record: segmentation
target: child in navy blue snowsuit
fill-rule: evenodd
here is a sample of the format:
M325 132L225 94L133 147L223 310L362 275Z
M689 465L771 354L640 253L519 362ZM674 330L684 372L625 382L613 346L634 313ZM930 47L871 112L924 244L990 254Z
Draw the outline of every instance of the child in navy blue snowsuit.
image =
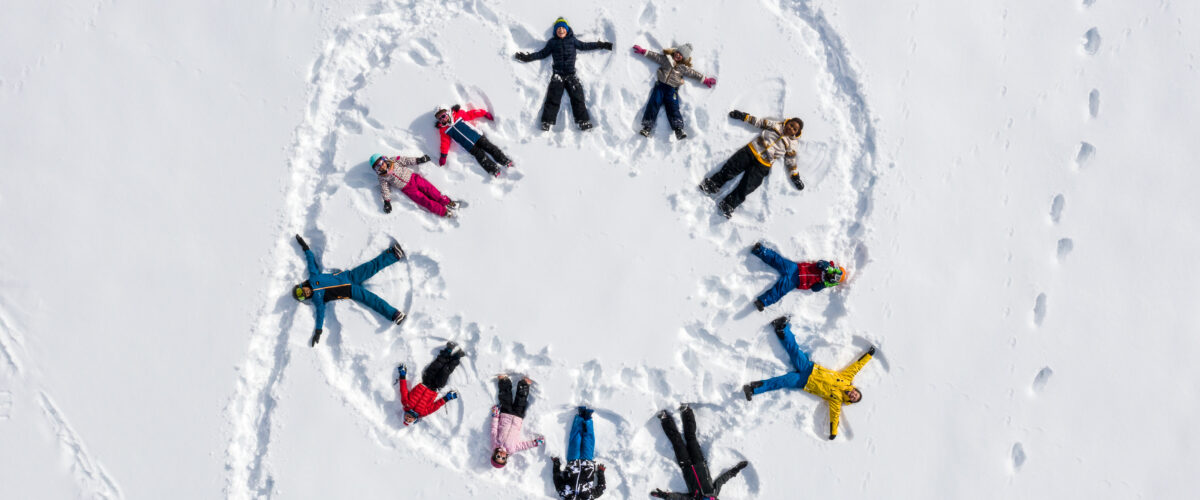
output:
M322 273L315 256L301 236L297 235L296 239L305 253L309 279L293 288L293 296L299 301L312 300L315 310L315 330L310 342L310 347L319 342L322 331L326 301L349 298L374 310L398 325L407 316L364 287L362 283L384 268L399 261L404 255L402 248L396 243L375 258L348 271L340 271L332 274Z
M546 42L545 46L539 51L532 53L519 52L514 55L516 59L523 62L539 60L551 55L553 62L552 67L553 71L542 110L541 117L542 130L548 130L555 124L564 89L568 94L575 120L581 130L587 130L593 127L584 99L582 84L576 75L575 62L577 51L587 51L600 49L612 50L612 42L583 42L575 38L573 31L565 19L560 17L556 21L554 25L555 36Z
M780 276L773 286L758 297L755 302L755 307L760 311L777 302L786 294L793 290L800 289L805 289L817 292L844 282L846 275L844 268L838 266L831 261L822 260L814 262L795 262L784 258L774 251L757 242L752 249L752 254L758 257L778 272Z

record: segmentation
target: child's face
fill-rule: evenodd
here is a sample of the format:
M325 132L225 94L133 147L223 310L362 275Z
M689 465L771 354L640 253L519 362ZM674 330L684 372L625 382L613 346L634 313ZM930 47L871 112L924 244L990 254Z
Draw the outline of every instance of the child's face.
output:
M566 28L559 26L556 30L556 36L559 38L563 38L566 36L567 32Z
M677 52L672 53L673 60L677 62L681 62L684 59L681 53Z

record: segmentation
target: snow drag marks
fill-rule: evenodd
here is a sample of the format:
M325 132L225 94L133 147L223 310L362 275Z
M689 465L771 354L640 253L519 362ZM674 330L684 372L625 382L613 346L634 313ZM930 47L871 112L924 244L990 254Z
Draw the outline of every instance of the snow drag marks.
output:
M768 318L740 310L769 283L743 260L752 242L810 225L800 236L770 238L788 257L809 258L812 252L850 263L858 273L869 265L866 237L877 178L874 123L857 71L839 35L820 10L806 2L761 6L780 19L787 38L807 46L773 102L745 92L735 98L689 83L683 92L690 138L681 142L666 137L662 123L649 141L635 134L653 68L620 50L632 38L656 48L673 43L654 36L671 36L657 1L623 10L632 18L611 18L603 12L594 22L573 20L581 38L615 37L618 51L580 54L579 65L597 129L578 134L565 101L553 133L535 129L549 64L513 64L504 54L536 48L547 35L537 19L517 19L504 8L472 2L391 4L333 29L309 76L312 86L307 115L296 131L290 160L292 174L261 313L252 328L249 347L228 412L233 433L226 455L228 497L268 498L280 493L270 464L283 380L295 348L304 359L313 358L328 385L383 450L402 450L471 479L532 494L542 494L545 482L536 454L523 455L501 475L492 474L477 452L486 446L485 402L494 398L493 374L517 371L537 379L528 429L553 437L566 430L552 403L576 397L600 408L603 459L622 462L614 489L630 497L670 470L646 439L658 439L657 422L633 425L611 410L651 412L682 400L720 402L699 407L717 454L734 453L721 443L755 421L780 418L778 409L804 409L795 424L819 436L818 403L809 399L768 398L748 412L738 390L750 366L761 372L778 369L778 349L768 342L723 337L759 335ZM738 279L707 277L708 264L677 274L697 281L691 304L708 303L709 317L674 319L679 335L655 331L652 340L683 346L664 368L645 359L613 368L593 358L578 365L562 361L575 342L545 346L520 340L521 332L473 319L490 315L481 309L460 313L463 303L477 304L456 274L465 269L479 273L516 265L508 238L527 236L518 221L534 216L578 215L568 209L574 198L597 195L577 186L550 206L537 206L549 169L571 166L522 163L524 151L545 146L586 152L611 163L629 181L659 190L661 209L678 224L683 239L694 238ZM473 159L455 145L446 169L424 165L419 170L444 191L472 200L460 221L437 220L413 208L384 218L360 157L382 147L403 155L433 149L437 139L426 115L433 102L471 104L493 110L498 118L479 127L519 163L497 180L481 174ZM765 115L800 114L808 121L799 165L808 187L799 194L775 173L729 222L718 217L713 200L698 193L693 186L756 133L723 117L732 105ZM304 234L325 265L351 265L373 255L394 234L411 255L369 282L381 296L411 313L404 325L396 328L362 308L330 306L322 344L310 351L307 342L310 310L287 298L286 292L304 273L303 260L291 236ZM417 373L446 339L457 340L469 355L449 383L463 395L416 432L401 425L389 372L401 360ZM819 357L844 355L876 340L842 330L850 289L813 297L789 297L777 310L799 307L793 321ZM468 28L481 37L500 38L503 52L474 69L442 34ZM740 85L729 55L719 46L697 46L698 65L733 90ZM479 223L500 212L510 217L507 230L481 239ZM457 249L458 242L498 241L495 248L479 249L468 259ZM491 294L509 308L522 306L512 295ZM757 480L730 489L758 494ZM515 75L515 93L500 82ZM682 162L685 173L662 171ZM408 200L393 199L398 213Z

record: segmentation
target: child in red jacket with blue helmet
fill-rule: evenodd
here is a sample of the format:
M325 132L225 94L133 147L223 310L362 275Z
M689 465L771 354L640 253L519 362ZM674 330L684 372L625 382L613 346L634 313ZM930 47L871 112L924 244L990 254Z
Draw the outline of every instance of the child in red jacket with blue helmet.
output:
M399 395L404 411L404 425L408 426L439 410L447 402L458 398L458 393L452 390L442 397L438 397L437 392L446 385L451 374L466 354L460 349L456 350L457 344L451 341L439 353L435 360L428 365L422 373L422 382L410 390L406 380L406 365L400 364L396 369L396 377L394 384L398 386Z
M818 292L826 288L836 286L844 282L847 274L844 268L836 265L833 261L795 262L784 258L774 251L757 242L752 249L752 253L780 273L780 277L773 286L757 298L754 303L757 310L762 312L766 307L775 303L792 290L803 289Z
M502 164L508 167L513 167L513 162L484 135L468 123L481 117L494 121L494 117L489 111L481 109L467 110L462 110L460 106L455 105L449 110L440 108L435 111L436 122L435 127L440 131L440 152L439 165L444 166L452 142L456 142L470 153L487 172L499 177L501 171L498 164Z

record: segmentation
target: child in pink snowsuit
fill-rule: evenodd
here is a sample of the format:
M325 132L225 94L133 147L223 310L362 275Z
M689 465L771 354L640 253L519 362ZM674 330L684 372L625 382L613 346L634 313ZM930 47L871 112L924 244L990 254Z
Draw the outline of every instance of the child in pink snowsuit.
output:
M441 193L430 183L410 167L431 160L427 155L418 158L412 157L397 156L390 158L380 155L372 155L370 163L378 178L383 199L385 213L391 213L390 193L392 187L398 187L403 193L420 206L428 211L443 217L454 217L453 210L458 204Z
M494 467L499 468L506 466L509 454L544 445L544 438L539 435L532 440L526 441L521 441L521 432L528 403L528 397L529 387L532 381L528 378L523 378L518 384L515 397L512 392L512 383L507 375L500 375L498 379L498 392L499 404L492 408L491 438L492 452L491 462Z

